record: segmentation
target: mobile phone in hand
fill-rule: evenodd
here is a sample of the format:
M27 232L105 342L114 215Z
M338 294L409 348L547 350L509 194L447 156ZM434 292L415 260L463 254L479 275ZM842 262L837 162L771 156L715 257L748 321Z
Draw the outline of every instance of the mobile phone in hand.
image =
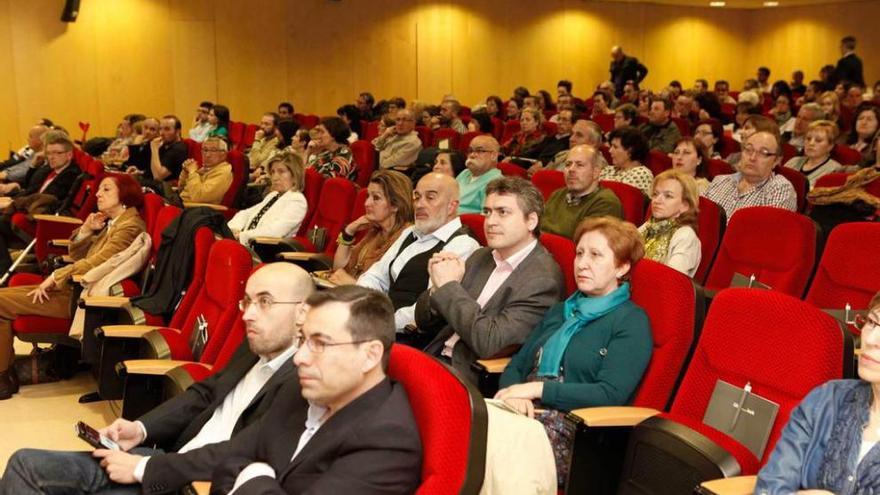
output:
M121 450L119 446L112 440L102 435L95 429L81 421L79 421L75 427L78 437L96 449Z

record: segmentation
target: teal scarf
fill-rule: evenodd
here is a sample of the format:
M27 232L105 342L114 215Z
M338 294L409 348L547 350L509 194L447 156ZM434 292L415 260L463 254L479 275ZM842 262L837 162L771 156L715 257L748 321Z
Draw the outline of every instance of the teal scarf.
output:
M558 377L560 370L563 356L572 337L591 322L611 312L630 298L630 288L629 283L623 283L620 287L607 295L598 297L588 297L578 290L564 302L564 310L565 321L557 331L549 337L542 348L537 373L539 377Z

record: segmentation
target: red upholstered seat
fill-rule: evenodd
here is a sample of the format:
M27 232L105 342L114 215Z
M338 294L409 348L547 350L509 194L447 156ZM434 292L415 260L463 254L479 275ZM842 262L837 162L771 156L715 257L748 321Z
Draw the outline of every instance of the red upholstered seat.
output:
M242 122L230 121L228 129L228 140L232 143L232 147L238 148L240 144L243 139L246 127L246 124Z
M866 309L873 295L880 291L880 260L868 254L869 246L880 246L880 223L858 222L840 224L832 230L827 240L822 257L805 300L823 309L843 309L848 303L855 309Z
M454 150L458 149L459 142L461 135L456 130L449 128L441 128L434 131L433 132L431 147L439 147L442 141L447 140L449 145L444 148Z
M362 121L362 125L363 135L360 137L364 140L371 141L379 135L378 131L378 127L379 121Z
M541 192L545 201L549 199L553 192L566 186L564 172L556 170L541 170L536 172L532 176L532 182Z
M861 153L858 151L843 144L836 144L832 152L831 158L844 165L857 165L862 159Z
M550 253L558 265L563 275L566 285L566 294L572 294L577 288L574 271L574 265L576 246L572 240L562 236L545 232L540 235L540 242Z
M649 154L646 165L655 176L668 169L672 168L672 160L669 155L661 151L653 149L649 151Z
M303 193L307 202L307 212L298 232L298 235L303 235L309 226L317 208L321 192L325 178L313 168L309 167L305 172L304 189Z
M484 228L485 218L482 214L461 214L459 217L463 225L468 227L481 245L486 247L486 240Z
M709 159L706 164L705 171L706 178L711 181L715 177L719 175L725 175L734 173L733 167L725 161L716 159Z
M501 170L502 174L506 176L515 176L525 178L527 178L527 170L520 166L510 162L505 162L498 163L498 169Z
M389 363L388 376L405 387L420 434L423 448L422 477L421 483L415 494L420 495L435 495L455 493L476 494L482 485L485 465L487 426L487 416L485 403L479 393L469 384L449 368L425 354L407 346L393 344Z
M551 136L555 136L558 131L558 126L556 123L546 120L543 124L543 128L546 135Z
M673 117L672 120L679 129L681 136L691 136L691 131L690 124L687 119L679 117Z
M368 192L367 187L364 187L357 191L352 207L351 213L348 220L349 223L365 214L365 202L367 198Z
M236 212L232 210L236 205L236 200L240 190L247 180L249 172L245 163L244 156L241 151L235 149L229 151L227 155L227 161L232 167L233 180L222 199L221 204L230 209L225 215L229 218Z
M417 126L416 130L422 143L422 148L428 148L432 146L433 138L433 133L430 127L424 126Z
M200 164L202 163L201 144L200 143L188 138L183 140L187 147L188 158L196 160Z
M734 153L739 152L741 148L739 143L735 140L726 131L722 136L719 146L719 152L723 159L726 159L730 154Z
M257 130L259 130L259 126L255 124L247 124L244 131L241 142L237 148L238 150L243 152L253 145L253 144Z
M370 177L376 168L376 152L372 145L369 141L358 140L350 145L354 160L358 167L358 175L355 183L362 187L367 187Z
M792 158L798 155L798 150L792 145L788 143L783 143L783 154L781 164L785 164Z
M320 122L320 117L316 115L310 114L306 115L302 114L295 114L295 118L302 128L309 130L317 126Z
M795 190L797 199L796 207L798 212L803 212L806 205L806 197L810 187L809 182L806 177L799 171L786 167L779 166L774 171L774 172L786 178L792 185Z
M634 493L633 486L639 486L638 494L680 493L677 488L694 486L705 479L701 473L723 470L728 476L754 474L771 453L792 410L810 390L824 382L843 377L845 361L853 356L845 354L844 335L836 320L811 305L785 294L757 289L734 288L720 292L713 302L697 346L668 414L650 419L636 426L631 435L622 480L621 493ZM751 383L753 393L780 405L763 456L759 459L735 440L701 423L716 384L720 379L739 388ZM714 464L716 468L708 469L706 463Z
M706 282L706 287L716 291L730 286L734 272L748 277L754 274L758 281L778 291L798 297L802 296L815 263L818 231L814 222L805 216L778 208L768 207L751 207L738 210L729 222L717 255Z
M520 131L520 124L519 120L507 120L504 125L501 143L505 143L509 141L514 135Z
M492 117L492 122L493 126L492 133L495 138L500 142L503 136L504 129L505 125L504 121L496 117Z
M637 188L621 182L602 180L600 185L611 190L618 198L622 204L625 220L639 226L644 222L645 216L646 196Z
M610 133L614 128L614 114L600 114L590 117L597 124L598 124L604 133Z
M467 155L470 144L472 140L476 137L482 135L486 135L490 133L484 132L470 131L461 135L461 137L458 142L457 150L463 154L463 155Z
M337 245L335 241L340 232L348 222L353 208L357 187L354 183L347 179L337 177L328 179L324 181L316 211L306 231L317 227L326 229L326 244L323 251L331 257L335 252ZM315 252L314 246L304 236L298 236L294 238L303 245L306 251Z
M670 400L686 359L702 324L704 309L703 295L698 296L693 283L689 277L663 264L645 258L634 265L631 278L631 300L644 309L650 322L653 341L653 351L650 362L632 404L638 407L649 407L661 410L665 409Z
M701 244L701 259L700 264L694 276L694 280L703 285L715 258L726 228L726 214L723 208L705 197L700 197L697 234Z

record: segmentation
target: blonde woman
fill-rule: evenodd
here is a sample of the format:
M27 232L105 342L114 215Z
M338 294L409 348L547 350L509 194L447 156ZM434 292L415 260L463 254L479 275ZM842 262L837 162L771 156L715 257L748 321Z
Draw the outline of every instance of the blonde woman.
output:
M839 133L837 124L827 120L819 120L810 124L804 140L804 156L793 157L785 163L785 167L791 168L799 171L809 180L811 188L815 186L816 181L822 176L839 171L844 166L830 157Z
M673 169L665 171L655 177L652 185L651 208L651 218L639 228L645 242L645 257L664 264L693 278L701 259L701 243L696 233L697 220L699 211L699 199L696 182L691 175Z

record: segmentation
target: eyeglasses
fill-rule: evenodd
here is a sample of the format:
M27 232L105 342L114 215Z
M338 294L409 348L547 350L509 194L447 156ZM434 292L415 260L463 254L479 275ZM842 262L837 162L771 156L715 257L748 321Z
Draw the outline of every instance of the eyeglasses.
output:
M239 301L238 306L242 312L246 312L249 307L253 304L255 304L259 310L264 312L270 310L274 304L299 304L304 301L274 301L270 296L259 296L255 301L247 297L245 297Z
M861 332L864 332L870 329L875 329L880 327L880 323L874 320L867 315L857 314L855 318L855 326L860 329Z
M316 335L309 336L308 338L302 335L298 335L295 339L296 347L301 349L304 343L307 346L311 352L318 354L324 353L327 347L333 347L347 345L355 345L371 341L368 339L345 342L340 342L336 343L323 341Z
M743 156L749 157L757 155L763 159L775 158L778 153L770 151L766 149L757 149L751 145L747 145L742 152Z
M203 148L202 151L204 153L210 153L223 152L226 151L218 148Z
M478 153L486 153L494 151L492 150L484 149L480 148L468 148L467 153L467 154Z

